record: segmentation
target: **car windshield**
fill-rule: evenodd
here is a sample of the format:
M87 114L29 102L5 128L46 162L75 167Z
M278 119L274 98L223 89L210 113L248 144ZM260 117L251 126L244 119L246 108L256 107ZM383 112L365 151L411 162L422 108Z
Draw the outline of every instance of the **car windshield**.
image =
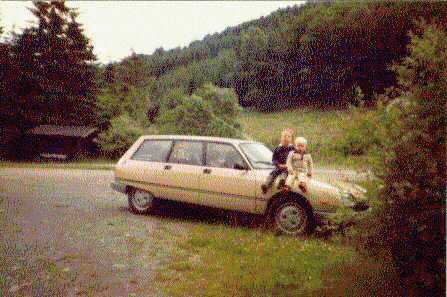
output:
M255 169L269 169L274 167L272 160L272 155L273 155L272 151L262 144L258 143L243 143L239 145L241 149L247 157L248 159Z

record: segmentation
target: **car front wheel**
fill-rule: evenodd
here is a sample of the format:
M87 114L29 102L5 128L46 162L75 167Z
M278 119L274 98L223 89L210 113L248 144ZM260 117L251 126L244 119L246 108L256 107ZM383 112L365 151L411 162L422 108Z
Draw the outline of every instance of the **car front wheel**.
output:
M276 233L289 235L296 236L307 234L311 232L313 224L313 217L311 211L304 205L298 201L290 200L279 205L276 209L274 213L274 228Z
M137 189L132 189L134 190L129 191L128 195L129 209L132 213L139 214L146 214L150 212L154 207L154 197L151 193Z

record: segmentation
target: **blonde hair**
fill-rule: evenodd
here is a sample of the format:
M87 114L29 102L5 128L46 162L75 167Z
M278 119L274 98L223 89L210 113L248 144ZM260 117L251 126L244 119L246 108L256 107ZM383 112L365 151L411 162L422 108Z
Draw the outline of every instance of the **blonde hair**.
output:
M294 134L294 130L290 128L285 128L282 132L282 134L289 134L292 138L293 140Z
M307 140L303 137L297 137L295 140L295 144L303 144L307 146Z
M289 135L291 139L291 143L290 141L289 146L292 142L293 143L294 132L293 129L289 128L285 128L281 133L281 140L279 144L280 145L282 145L282 140L284 135Z

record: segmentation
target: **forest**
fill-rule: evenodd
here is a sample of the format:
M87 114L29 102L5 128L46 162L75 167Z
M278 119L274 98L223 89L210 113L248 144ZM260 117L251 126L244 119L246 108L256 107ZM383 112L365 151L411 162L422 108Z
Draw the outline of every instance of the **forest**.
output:
M387 88L395 84L395 76L389 67L393 62L397 62L408 54L409 32L417 33L416 21L422 19L429 23L436 22L445 25L447 17L445 4L438 2L424 3L412 2L408 3L390 2L351 3L336 2L332 3L312 3L279 10L266 17L229 28L220 33L206 36L200 41L194 41L188 47L169 50L158 49L151 55L132 55L119 63L106 66L102 74L102 85L109 89L113 85L132 86L151 90L151 101L156 107L164 93L175 88L190 94L205 82L211 82L219 87L234 88L241 106L269 111L302 106L306 104L344 106L353 102L356 92L362 92L364 102L374 101L374 94L381 94Z

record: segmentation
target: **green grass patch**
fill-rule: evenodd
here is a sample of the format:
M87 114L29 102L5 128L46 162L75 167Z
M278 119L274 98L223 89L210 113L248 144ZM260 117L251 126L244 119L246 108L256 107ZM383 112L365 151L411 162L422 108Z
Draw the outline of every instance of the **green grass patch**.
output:
M366 165L367 157L363 155L346 155L341 147L343 137L348 129L352 128L352 121L357 119L357 115L360 111L349 110L330 110L326 111L309 109L296 109L286 111L270 113L252 112L243 112L240 118L246 137L262 142L272 148L279 144L281 131L287 127L293 128L297 136L304 136L309 141L309 150L313 155L316 167L333 168L346 168L363 169L370 166ZM364 110L360 112L365 114L374 113L374 110Z
M170 252L168 263L158 270L157 280L168 296L306 296L319 289L323 286L321 275L326 267L347 261L355 257L356 253L349 247L334 244L312 238L295 238L283 236L276 236L265 231L239 228L234 229L226 226L214 225L191 225L188 231L178 236Z

